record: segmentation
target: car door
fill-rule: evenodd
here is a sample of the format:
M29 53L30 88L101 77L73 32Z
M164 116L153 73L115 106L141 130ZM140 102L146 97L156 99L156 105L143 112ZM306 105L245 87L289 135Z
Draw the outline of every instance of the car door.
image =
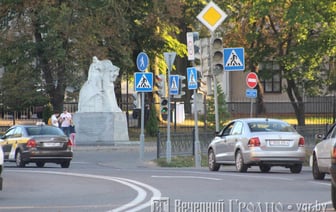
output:
M1 145L3 149L4 156L4 160L9 160L9 155L11 151L14 137L15 127L14 128L10 128L2 137L2 140Z
M228 135L226 135L225 142L225 150L226 154L225 154L223 159L228 162L230 163L234 163L235 159L235 152L237 141L238 143L240 139L243 131L243 123L239 121L235 122L232 128L232 129Z
M334 125L332 129L331 128L325 138L319 146L319 153L318 158L320 163L319 164L320 167L323 168L329 168L331 164L331 154L332 148L335 142L336 138L336 125Z
M225 158L227 158L227 150L228 152L227 144L226 140L228 135L230 135L231 130L233 129L234 123L235 122L231 122L222 130L220 134L216 136L215 140L216 158L217 161L225 161Z

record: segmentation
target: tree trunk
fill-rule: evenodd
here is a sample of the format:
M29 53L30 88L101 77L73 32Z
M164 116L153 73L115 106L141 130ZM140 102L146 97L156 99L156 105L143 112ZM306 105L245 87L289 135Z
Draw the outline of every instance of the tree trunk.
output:
M257 91L256 106L256 114L259 115L264 114L266 113L266 109L264 101L264 92L263 85L260 83L259 76L258 77L258 82L256 87ZM259 69L259 66L256 64L251 64L253 65L249 65L253 73L254 72L258 75Z
M287 78L287 86L288 86L286 90L289 98L293 107L298 123L299 126L305 126L305 104L304 104L302 96L301 96L294 80L288 80Z

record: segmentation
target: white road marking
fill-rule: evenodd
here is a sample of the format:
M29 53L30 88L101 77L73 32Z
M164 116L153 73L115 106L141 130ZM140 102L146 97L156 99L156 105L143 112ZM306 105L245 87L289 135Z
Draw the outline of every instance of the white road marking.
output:
M215 178L206 177L194 176L162 176L154 175L150 177L155 178L172 178L187 179L199 179L212 180L219 181L217 180L221 180L223 179Z
M126 211L134 212L138 211L150 206L151 202L151 200L147 201L143 203L142 202L146 199L147 193L144 189L139 186L141 186L151 191L153 195L153 197L159 197L161 196L161 192L157 189L149 185L142 183L138 181L132 180L125 178L113 177L100 175L84 174L67 172L69 173L62 172L50 171L44 171L22 170L16 170L12 172L16 172L34 173L47 174L52 174L57 175L72 176L88 178L99 179L118 182L119 183L127 186L135 190L138 194L135 199L134 199L128 203L121 206L117 208L110 210L112 212ZM12 170L7 170L10 171Z

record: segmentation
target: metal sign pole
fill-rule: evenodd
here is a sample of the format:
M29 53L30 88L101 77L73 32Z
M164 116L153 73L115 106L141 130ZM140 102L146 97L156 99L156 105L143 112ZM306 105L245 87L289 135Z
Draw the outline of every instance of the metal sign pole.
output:
M250 116L252 119L253 114L252 116L253 112L253 100L251 97L250 108Z
M140 159L142 162L144 155L144 106L145 94L143 91L141 94L141 125L140 142Z
M213 61L213 49L211 44L210 45L210 51L211 55L209 59L210 61L210 72L213 77L214 84L213 82L214 90L214 98L215 116L215 127L216 133L219 132L219 121L218 104L217 86L217 81L216 76L214 72ZM212 31L211 34L210 43L211 43L213 42L214 38L214 34Z
M195 167L200 168L201 166L201 153L199 137L198 126L198 106L197 108L198 102L197 93L197 89L195 89L193 93L194 97L194 114L195 132Z
M171 161L171 148L170 131L171 113L171 99L170 90L171 90L169 82L170 78L170 74L172 66L172 58L171 60L172 55L169 54L168 57L168 92L168 109L167 126L167 135L166 152L166 157L167 163L170 163Z

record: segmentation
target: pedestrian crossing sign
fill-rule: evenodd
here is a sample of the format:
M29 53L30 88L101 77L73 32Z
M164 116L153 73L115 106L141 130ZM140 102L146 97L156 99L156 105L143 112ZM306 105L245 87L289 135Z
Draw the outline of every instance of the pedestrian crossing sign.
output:
M188 89L191 90L196 90L198 86L197 83L197 71L195 67L188 67L187 70L187 75Z
M224 71L244 71L245 67L244 52L244 48L240 48L224 48Z
M136 92L152 92L153 90L153 73L151 72L138 72L134 73L134 81L135 83L134 87Z
M170 87L170 95L178 95L179 93L179 75L170 75L169 85Z

